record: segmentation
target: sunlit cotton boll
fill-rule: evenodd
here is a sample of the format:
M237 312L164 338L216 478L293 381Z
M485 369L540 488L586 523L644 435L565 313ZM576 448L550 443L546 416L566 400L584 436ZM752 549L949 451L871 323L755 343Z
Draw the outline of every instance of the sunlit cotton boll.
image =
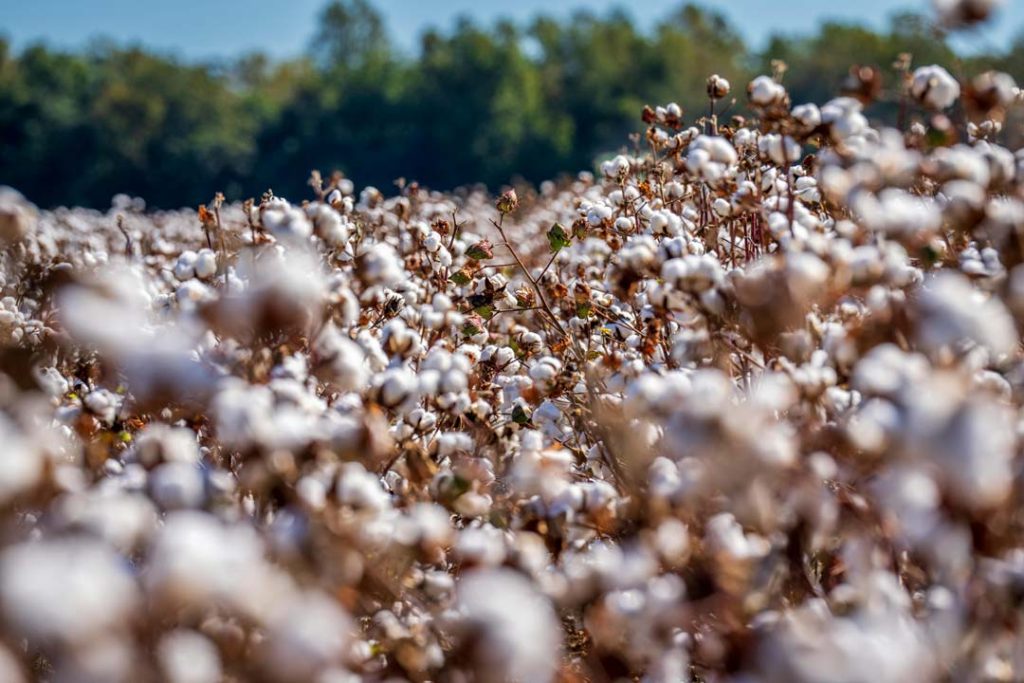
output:
M960 86L956 79L943 68L937 65L921 66L913 72L911 91L912 95L927 107L936 110L942 110L951 106L960 95Z
M794 107L791 114L796 121L802 126L807 129L813 129L820 125L822 121L821 113L817 105L808 103Z
M271 672L276 676L275 680L298 683L315 680L318 673L333 664L340 664L345 654L353 626L348 616L337 603L325 595L314 591L292 596L285 602L281 603L269 619L270 623L265 651L267 664Z
M540 595L524 576L510 570L478 570L464 576L458 584L457 590L459 611L464 617L460 625L466 636L472 638L476 680L491 683L512 681L519 683L553 681L560 654L561 629L553 609L547 599Z
M965 276L952 272L942 272L925 281L917 295L917 307L919 318L917 337L922 349L935 353L947 348L956 352L961 352L975 345L984 348L993 360L1012 353L1018 344L1018 337L1013 318L1002 302L996 297L988 296L974 288Z
M164 635L157 646L157 661L168 683L217 683L222 680L222 667L219 653L214 643L204 636L196 632L183 629L179 629Z
M759 142L759 149L761 153L769 158L775 163L781 166L784 166L798 160L800 156L800 147L798 143L789 136L782 136L775 134L769 134L762 137Z
M150 549L143 581L148 593L161 603L173 608L190 607L206 609L212 604L241 610L250 614L260 602L266 599L273 586L267 583L263 560L263 545L255 531L244 524L226 524L212 516L201 512L185 511L169 514L163 527L156 536Z
M99 541L83 538L70 537L65 539L27 543L10 547L0 557L0 596L5 617L21 636L78 644L123 628L139 604L138 590L127 561Z
M340 391L357 391L365 387L369 379L370 369L367 362L365 351L358 344L339 332L330 322L321 333L314 344L314 348L318 363L316 373L322 379Z
M747 89L749 98L752 104L764 107L780 103L786 98L786 92L785 88L770 77L765 75L760 75L750 82Z

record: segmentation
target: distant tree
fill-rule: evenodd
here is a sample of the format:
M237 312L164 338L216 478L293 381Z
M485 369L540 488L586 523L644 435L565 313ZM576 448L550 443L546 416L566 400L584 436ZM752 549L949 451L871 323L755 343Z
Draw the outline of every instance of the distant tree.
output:
M564 20L540 16L526 26L505 21L483 26L463 18L450 30L427 30L415 55L404 55L393 47L384 20L368 0L333 0L325 6L306 55L279 62L257 52L215 64L189 64L139 48L123 48L107 41L73 53L35 45L16 52L0 38L0 183L13 184L38 203L105 206L116 192L139 194L155 206L195 205L221 189L229 198L256 195L270 187L287 196L306 196L308 171L341 169L359 183L387 187L399 176L441 189L482 181L494 188L515 178L537 181L593 167L595 158L628 145L628 134L644 128L638 117L644 104L680 103L688 123L706 114L705 78L716 72L733 82L732 95L717 108L720 114L746 112L745 85L754 74L769 73L776 58L789 65L783 79L794 103L822 102L838 94L852 64L877 67L889 89L897 83L892 64L902 52L911 53L914 65L937 63L964 79L990 68L1024 75L1024 33L1006 50L959 56L925 17L912 14L896 15L884 32L849 23L827 23L811 34L773 36L764 50L753 53L721 13L684 3L645 32L624 12L577 12ZM892 97L868 109L874 119L895 122L898 104ZM1024 145L1019 111L1006 122L1004 140Z
M391 55L391 47L383 18L367 0L331 0L321 12L317 31L309 46L309 53L320 67L327 70L355 71L389 59Z

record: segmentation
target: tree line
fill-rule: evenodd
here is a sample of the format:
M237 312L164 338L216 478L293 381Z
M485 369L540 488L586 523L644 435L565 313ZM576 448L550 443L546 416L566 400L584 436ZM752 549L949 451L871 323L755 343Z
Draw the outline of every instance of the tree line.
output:
M718 72L734 84L724 115L744 113L744 85L754 74L771 72L773 59L787 63L784 81L795 103L824 100L838 93L851 64L878 65L885 79L895 80L892 64L901 53L912 53L914 64L939 63L959 75L994 67L1019 76L1024 74L1024 33L1006 50L959 56L923 16L897 15L885 31L829 22L810 35L776 35L762 52L751 49L720 13L683 4L649 30L641 30L626 12L577 13L562 21L542 16L525 25L504 21L484 26L464 18L450 31L426 30L414 55L404 53L391 42L383 19L366 0L334 0L323 9L316 32L303 56L281 62L253 53L228 62L197 64L138 48L100 41L73 53L35 44L15 53L8 40L0 39L0 183L14 186L40 205L106 206L118 192L144 197L153 206L198 205L219 188L231 199L259 194L268 188L287 196L305 196L309 170L341 170L357 183L386 187L401 176L441 190L478 182L494 187L513 180L534 182L593 167L596 157L620 149L630 133L641 129L640 113L645 103L679 102L690 121L706 112L705 78ZM874 115L892 116L883 101Z

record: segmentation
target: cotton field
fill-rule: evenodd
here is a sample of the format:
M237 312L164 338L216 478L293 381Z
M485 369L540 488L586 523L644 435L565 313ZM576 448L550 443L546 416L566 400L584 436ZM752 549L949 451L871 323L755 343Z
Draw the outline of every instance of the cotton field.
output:
M532 188L438 194L409 181L381 190L313 171L308 196L229 202L219 194L197 211L147 212L143 201L119 195L110 210L39 210L13 189L0 191L0 434L0 680L12 683L452 681L844 682L1009 681L1024 679L1024 479L1022 451L1024 386L1024 154L1000 146L1003 123L1023 98L1011 75L989 72L962 78L908 59L899 70L900 127L879 127L864 112L870 97L850 95L819 103L791 102L781 69L741 85L710 75L707 111L688 112L671 103L643 110L646 134L594 172ZM987 3L945 3L951 23ZM745 99L754 116L723 115L727 98Z

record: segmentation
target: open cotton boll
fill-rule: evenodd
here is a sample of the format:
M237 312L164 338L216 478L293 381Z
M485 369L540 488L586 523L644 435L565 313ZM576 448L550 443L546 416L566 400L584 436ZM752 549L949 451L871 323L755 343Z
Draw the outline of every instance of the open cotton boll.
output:
M353 625L348 615L335 601L326 595L311 591L296 595L270 616L265 653L266 665L278 681L300 683L305 681L320 680L317 675L333 665L341 665L346 655Z
M262 616L268 601L273 601L283 587L265 564L263 544L255 531L243 523L225 523L210 514L193 511L182 511L169 514L162 529L156 534L150 547L147 566L142 578L148 596L172 611L181 608L205 609L212 604L250 616Z
M316 372L319 377L341 391L358 391L366 387L369 378L370 368L367 361L366 354L360 345L340 333L332 323L327 323L314 344L314 350L317 360Z
M765 75L760 75L748 84L748 96L752 104L759 106L768 106L781 103L786 98L787 94L785 88L770 77Z
M506 569L476 571L464 576L457 584L457 603L464 620L465 636L479 638L479 647L475 650L474 672L477 680L486 682L513 681L520 682L535 681L539 683L553 680L560 654L561 630L551 604L521 575Z
M201 249L196 256L193 268L196 277L203 279L208 279L212 277L216 274L218 266L216 253L209 249Z
M164 635L157 646L157 658L162 672L168 683L217 683L222 680L223 671L220 657L216 645L206 637L194 631L179 629Z
M38 210L19 191L7 186L0 186L0 243L11 245L21 241L31 234L35 230L38 219Z
M195 251L187 250L180 255L175 263L173 270L175 277L181 281L185 281L195 276L195 267L198 259L198 255Z
M7 548L0 556L0 597L5 618L21 637L79 645L124 628L140 604L137 586L127 561L112 551L100 541L81 537L69 537L64 539L24 543Z
M995 297L988 296L972 287L965 277L953 272L942 272L928 279L919 290L917 298L917 310L920 317L917 334L919 343L924 350L935 353L945 348L960 353L975 344L986 350L993 361L1013 352L1019 340L1013 319L1003 302Z
M960 94L960 86L957 80L939 65L921 66L914 71L912 78L911 93L923 104L931 109L942 110L952 106Z

